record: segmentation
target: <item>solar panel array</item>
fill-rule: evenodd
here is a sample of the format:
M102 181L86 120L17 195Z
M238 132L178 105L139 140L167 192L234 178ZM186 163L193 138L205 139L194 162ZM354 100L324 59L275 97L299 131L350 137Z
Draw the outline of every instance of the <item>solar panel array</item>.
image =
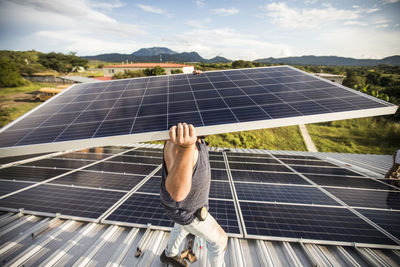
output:
M338 166L330 162L311 156L210 151L212 171L209 206L210 212L230 236L271 240L308 241L330 244L357 244L376 247L400 247L400 208L399 204L400 194L399 184L392 180L371 178L347 168ZM50 158L46 158L0 169L0 209L14 211L23 208L27 213L49 215L60 213L62 217L131 226L146 227L150 224L153 228L170 229L174 223L166 216L160 203L159 192L161 178L159 169L162 162L162 150L157 148L106 148L100 151L75 152Z
M80 149L88 145L84 140L90 139L92 146L116 145L129 142L147 141L168 138L167 131L171 126L183 121L195 125L198 132L204 135L217 133L292 125L302 123L389 114L396 113L396 106L287 66L206 72L198 76L185 74L166 76L148 77L95 83L77 84L43 104L26 116L4 128L0 133L0 155L6 156L28 153L35 151L44 152L75 148Z

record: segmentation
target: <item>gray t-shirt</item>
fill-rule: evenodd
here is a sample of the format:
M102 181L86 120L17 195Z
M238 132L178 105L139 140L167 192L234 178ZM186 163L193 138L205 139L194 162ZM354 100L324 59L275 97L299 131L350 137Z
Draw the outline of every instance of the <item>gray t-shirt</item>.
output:
M162 178L160 192L161 203L166 213L170 219L179 224L184 225L190 224L194 220L196 211L203 206L208 207L208 201L211 177L211 171L208 151L208 147L202 139L202 143L196 142L196 145L199 152L198 154L198 158L193 170L191 190L185 199L179 202L174 201L170 196L165 186L166 178L168 174L165 162L163 159Z

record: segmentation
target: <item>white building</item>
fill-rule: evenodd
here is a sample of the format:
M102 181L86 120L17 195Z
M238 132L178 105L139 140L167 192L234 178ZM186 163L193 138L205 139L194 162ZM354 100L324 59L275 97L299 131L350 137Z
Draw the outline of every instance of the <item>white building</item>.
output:
M129 70L130 71L134 71L143 70L149 68L154 68L157 66L159 66L166 70L165 71L167 75L172 73L171 72L172 70L176 70L180 69L184 73L192 73L194 70L194 66L181 64L167 63L133 63L133 64L111 65L109 65L103 66L103 72L105 77L110 77L117 73L122 73Z

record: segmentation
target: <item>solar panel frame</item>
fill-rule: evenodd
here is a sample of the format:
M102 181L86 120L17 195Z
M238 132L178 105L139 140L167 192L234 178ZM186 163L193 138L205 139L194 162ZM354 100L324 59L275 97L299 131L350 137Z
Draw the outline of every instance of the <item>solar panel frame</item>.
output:
M229 123L229 119L221 125L212 125L213 122L208 119L208 125L198 127L196 132L200 135L204 135L228 132L285 126L296 125L301 121L303 123L311 123L324 121L345 119L377 115L392 114L396 111L397 106L388 103L363 94L355 91L351 93L355 95L360 95L376 103L379 103L380 107L342 112L333 112L324 114L312 115L304 115L297 117L289 117L283 118L278 115L269 120L236 122ZM35 144L28 144L20 146L4 147L0 148L0 155L4 157L31 153L33 146L36 152L40 153L67 149L73 147L77 149L88 147L87 139L78 139L86 136L76 135L75 140ZM289 76L292 72L301 73L294 78L301 82L303 76L316 81L322 81L325 85L330 84L337 88L341 88L343 92L351 92L347 88L329 81L323 79L319 77L312 77L306 73L289 66L277 66L275 67L267 67L254 70L240 69L227 71L209 72L205 72L205 76L227 76L234 83L237 79L242 78L248 73L261 73L261 71L265 71L273 76L287 72ZM90 138L90 146L102 146L107 145L130 144L136 142L168 139L168 130L159 131L148 129L148 132L131 132L136 134L124 134L116 136L107 136L95 138ZM83 85L74 85L69 88L48 101L3 128L0 132L0 134L40 108L48 106L58 102L62 102L62 96L68 91L74 93ZM91 88L101 88L103 92L109 84L107 85L96 83L92 83L81 93L87 93L95 91ZM148 78L135 78L135 82L142 81L147 84L149 82L157 84L157 79L170 79L170 77L164 77ZM178 79L175 77L170 80L180 80L180 84L185 83L184 79L196 81L197 77L192 77L185 74L177 74L181 75ZM121 80L113 82L113 86L118 85L126 85L125 90L128 86L132 79L127 80ZM56 127L50 127L46 129L39 129L45 134L51 134L50 130L58 131ZM201 114L207 118L209 111L203 111ZM22 132L15 132L15 140L19 139L18 134L22 134ZM268 115L268 107L261 107ZM99 129L93 124L93 133ZM215 86L220 87L221 84L214 83ZM243 72L236 76L235 72ZM258 84L266 83L260 80ZM232 114L232 120L236 116ZM270 71L278 69L281 71ZM195 89L191 88L193 94ZM136 83L134 87L139 86ZM41 138L43 141L43 134Z

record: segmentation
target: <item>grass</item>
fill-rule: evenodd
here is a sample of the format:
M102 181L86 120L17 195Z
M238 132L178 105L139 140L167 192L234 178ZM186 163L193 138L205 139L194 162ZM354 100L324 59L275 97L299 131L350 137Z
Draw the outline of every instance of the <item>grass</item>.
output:
M4 87L0 88L0 97L7 97L20 93L31 93L39 90L40 88L45 87L53 87L57 86L55 84L47 83L42 83L30 82L26 85L25 85L17 87ZM1 100L0 98L0 102L4 100L4 98L2 98Z
M307 125L308 130L314 143L319 151L324 152L339 152L352 153L375 154L391 154L400 147L400 123L388 119L384 117L374 117L370 118L365 118L337 121Z
M298 126L291 126L289 127L284 127L258 130L246 131L213 135L207 136L206 141L213 147L236 148L262 149L279 150L298 150L305 151L306 149ZM152 142L150 143L163 144L163 142Z

